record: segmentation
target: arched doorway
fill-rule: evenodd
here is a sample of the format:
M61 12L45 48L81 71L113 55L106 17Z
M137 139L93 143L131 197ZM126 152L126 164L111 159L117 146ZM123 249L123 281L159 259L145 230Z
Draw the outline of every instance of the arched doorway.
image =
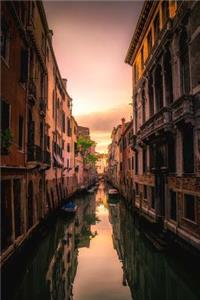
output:
M34 213L33 198L34 198L33 191L33 182L31 181L29 181L28 188L28 203L27 220L27 225L28 229L32 227L33 226L34 216L33 218Z
M42 217L43 205L43 188L42 179L40 179L39 184L39 190L38 205L38 218L40 219Z

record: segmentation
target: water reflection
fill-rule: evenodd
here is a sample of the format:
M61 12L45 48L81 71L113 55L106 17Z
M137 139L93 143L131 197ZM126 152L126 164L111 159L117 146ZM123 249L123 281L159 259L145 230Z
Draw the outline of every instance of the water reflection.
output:
M113 228L113 244L118 254L119 259L123 261L124 277L124 282L127 282L131 291L132 299L139 300L153 300L157 299L170 300L195 300L200 299L200 293L198 279L188 273L184 267L184 262L182 262L182 266L179 266L175 260L165 254L157 252L145 239L141 232L133 222L133 217L126 209L123 203L110 206L110 218Z
M29 300L73 300L131 300L153 300L160 299L169 300L200 299L197 286L194 282L192 274L186 272L184 265L180 266L170 258L158 252L147 242L142 233L134 223L133 217L126 209L122 201L116 204L108 204L106 188L102 183L96 193L79 197L75 200L79 208L74 218L59 218L39 245L34 246L28 262L21 272L16 271L8 279L7 294L5 299Z

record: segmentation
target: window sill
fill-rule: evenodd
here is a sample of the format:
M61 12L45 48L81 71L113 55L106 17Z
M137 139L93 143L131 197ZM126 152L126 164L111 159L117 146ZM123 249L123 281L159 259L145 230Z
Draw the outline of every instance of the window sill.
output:
M2 56L1 55L1 59L5 65L9 70L10 67L8 61Z
M198 223L185 217L182 218L182 219L194 225L198 225L196 224Z
M177 220L175 220L170 217L169 220L171 222L174 224L177 224Z
M19 85L25 90L26 90L26 83L21 83L23 82L19 81Z
M22 149L18 149L18 152L22 154L25 154L25 151Z

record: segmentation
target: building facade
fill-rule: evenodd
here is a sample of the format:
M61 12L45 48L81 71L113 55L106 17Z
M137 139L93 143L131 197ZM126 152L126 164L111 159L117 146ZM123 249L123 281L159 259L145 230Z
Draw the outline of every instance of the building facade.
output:
M1 50L1 65L2 69L1 84L1 233L2 237L1 250L1 262L4 263L16 249L32 233L34 228L53 211L69 196L78 190L75 162L77 135L77 124L72 115L72 100L67 91L67 80L62 78L58 66L52 44L53 31L49 29L42 1L3 1L1 7L1 33L2 37ZM88 179L91 173L88 172ZM80 182L84 181L80 177Z
M200 5L199 1L145 1L125 61L132 66L133 84L133 147L135 154L134 179L135 205L139 212L153 222L160 224L162 228L200 249L200 151L199 147L200 117L200 85L199 81L200 59L199 51L200 37L200 25L199 21Z

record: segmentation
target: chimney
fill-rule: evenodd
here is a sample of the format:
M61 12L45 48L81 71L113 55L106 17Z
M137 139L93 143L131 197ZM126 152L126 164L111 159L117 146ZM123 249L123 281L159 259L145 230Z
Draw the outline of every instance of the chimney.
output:
M54 30L49 30L48 34L51 41L52 43L53 31Z
M125 118L123 118L121 119L122 125L122 133L124 133L125 127Z
M66 91L67 89L67 79L63 78L63 80L62 78L63 84L65 88Z

